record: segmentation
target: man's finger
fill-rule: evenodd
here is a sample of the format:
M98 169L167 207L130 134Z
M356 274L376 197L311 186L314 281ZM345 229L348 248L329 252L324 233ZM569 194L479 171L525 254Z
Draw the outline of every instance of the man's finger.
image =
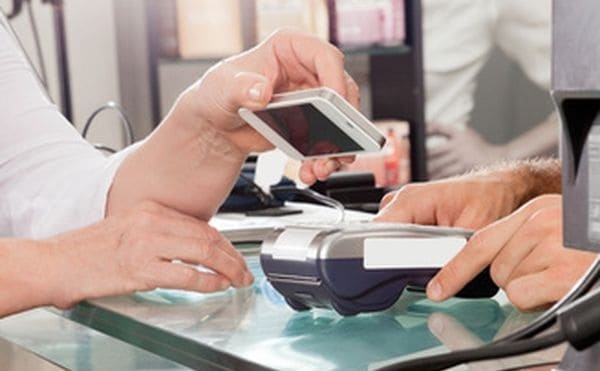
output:
M462 250L441 269L428 285L427 292L429 298L435 301L442 301L455 294L493 261L496 256L504 247L510 238L538 207L542 207L551 203L555 203L556 199L546 198L541 198L532 203L526 204L514 213L487 226L475 233Z
M428 146L427 149L427 159L430 161L437 158L443 157L447 157L449 153L450 155L454 150L453 146L449 144L446 142L436 145Z
M396 192L390 192L386 194L385 194L381 200L380 203L379 208L380 210L384 208L393 200L396 195Z
M569 291L573 283L565 280L561 276L558 271L551 269L547 269L540 272L524 276L508 283L504 290L511 303L518 309L522 311L530 311L543 308L561 299L562 293ZM552 284L547 283L552 282Z
M518 269L523 269L527 267L522 264L527 260L531 261L529 257L533 253L538 259L536 266L547 260L539 254L550 256L551 253L552 243L545 243L546 238L549 236L557 238L561 237L552 235L554 231L560 230L560 224L561 210L560 205L551 205L553 206L543 207L533 212L525 222L506 243L506 247L498 254L491 268L492 277L497 284L502 287L514 276Z

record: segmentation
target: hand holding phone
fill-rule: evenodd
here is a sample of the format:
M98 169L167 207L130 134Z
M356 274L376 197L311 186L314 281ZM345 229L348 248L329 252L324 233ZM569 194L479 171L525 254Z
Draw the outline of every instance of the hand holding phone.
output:
M336 92L328 88L324 87L274 95L272 101L263 110L253 111L243 108L239 110L240 116L250 125L290 157L300 160L321 157L335 157L352 155L367 152L373 152L381 150L385 141L385 137L373 124Z

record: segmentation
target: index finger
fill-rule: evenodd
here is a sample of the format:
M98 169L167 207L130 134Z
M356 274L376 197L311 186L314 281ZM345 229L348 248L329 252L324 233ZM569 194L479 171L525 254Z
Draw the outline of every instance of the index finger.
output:
M429 124L427 127L427 135L438 135L443 136L449 138L457 134L458 129L453 126L449 125L435 124Z
M510 239L527 219L540 208L557 201L551 198L540 198L526 204L512 214L491 224L475 233L460 252L446 264L430 282L427 287L427 294L430 299L436 301L442 301L455 294L490 264Z
M305 34L305 35L283 31L275 35L273 42L273 46L277 56L287 63L283 63L284 68L288 66L293 68L285 69L290 75L302 69L296 69L292 67L295 63L289 59L294 58L305 70L313 74L321 85L333 89L346 98L347 94L346 76L344 68L344 57L342 52L334 46L312 35Z

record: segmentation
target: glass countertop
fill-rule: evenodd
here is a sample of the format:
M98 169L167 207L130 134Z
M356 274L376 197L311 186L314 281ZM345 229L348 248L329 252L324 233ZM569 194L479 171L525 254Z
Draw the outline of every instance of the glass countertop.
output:
M61 311L50 308L39 308L0 319L0 370L19 370L53 371L64 370L91 371L103 370L154 371L181 371L190 369L174 362L69 320L63 317Z
M216 294L204 294L162 289L127 296L106 298L84 302L63 314L67 317L170 360L192 368L223 370L371 370L395 360L427 354L438 353L456 348L480 345L530 322L537 314L523 314L512 308L502 293L491 299L451 299L443 303L433 303L419 293L405 292L397 303L388 311L344 317L331 310L315 309L304 312L296 312L288 307L281 295L273 288L262 273L258 257L254 255L246 258L256 280L252 287L244 289L232 289Z

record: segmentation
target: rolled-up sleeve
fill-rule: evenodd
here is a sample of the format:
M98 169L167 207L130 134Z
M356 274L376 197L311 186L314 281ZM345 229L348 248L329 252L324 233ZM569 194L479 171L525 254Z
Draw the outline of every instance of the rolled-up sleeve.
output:
M0 236L41 238L84 226L104 218L107 195L118 167L135 146L109 157L96 150L81 137L47 97L30 66L9 32L0 23Z

